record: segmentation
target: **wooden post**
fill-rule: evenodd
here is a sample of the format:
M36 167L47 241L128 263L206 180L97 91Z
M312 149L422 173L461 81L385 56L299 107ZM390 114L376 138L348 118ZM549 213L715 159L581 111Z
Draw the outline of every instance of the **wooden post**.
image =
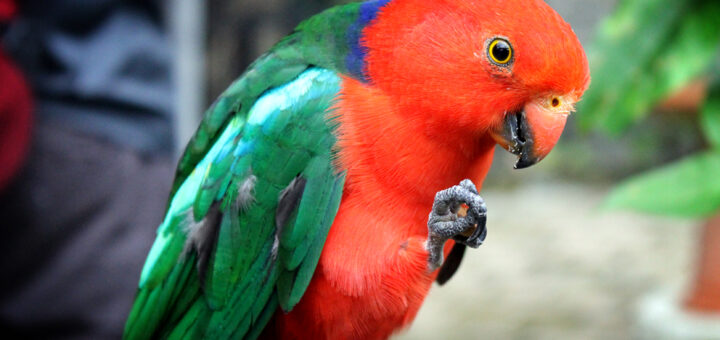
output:
M707 221L703 228L700 240L700 254L695 280L691 291L685 301L685 306L688 310L706 313L720 313L720 214Z

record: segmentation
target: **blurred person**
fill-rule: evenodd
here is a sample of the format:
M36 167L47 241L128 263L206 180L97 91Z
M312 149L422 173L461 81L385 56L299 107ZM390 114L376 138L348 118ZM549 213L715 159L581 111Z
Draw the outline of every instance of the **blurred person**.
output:
M18 3L16 16L3 32L2 44L6 52L15 60L26 77L34 95L34 124L31 143L24 166L0 192L0 219L3 225L0 295L0 335L13 338L119 338L135 292L141 267L165 208L172 172L172 112L174 90L172 84L172 52L163 25L160 1L108 0L26 0ZM3 79L0 88L0 111L9 85ZM14 8L10 0L0 0L0 8ZM0 133L3 155L8 151Z

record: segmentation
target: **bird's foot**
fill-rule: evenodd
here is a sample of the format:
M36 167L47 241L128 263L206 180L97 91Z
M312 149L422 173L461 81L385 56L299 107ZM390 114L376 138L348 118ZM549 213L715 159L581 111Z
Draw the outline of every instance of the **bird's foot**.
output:
M436 196L428 222L428 238L426 246L429 253L428 267L432 272L443 264L443 249L447 240L451 238L457 242L475 248L479 247L483 242L487 234L486 225L486 219L487 209L485 204L471 180L465 179L460 184L438 192ZM467 213L464 217L458 214L463 204L467 206Z

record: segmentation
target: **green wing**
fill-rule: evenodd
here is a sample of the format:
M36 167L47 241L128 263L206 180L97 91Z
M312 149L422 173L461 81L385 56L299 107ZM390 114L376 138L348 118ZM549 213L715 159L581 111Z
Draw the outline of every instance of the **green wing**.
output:
M287 73L297 73L290 82L265 92L246 113L233 115L193 170L185 176L173 196L165 219L161 226L142 273L137 296L125 329L125 338L256 338L278 307L288 312L299 301L308 285L318 261L330 226L338 209L344 182L344 174L336 172L332 164L332 147L335 141L333 123L327 120L328 111L339 89L340 79L334 71L315 67Z
M353 3L331 8L302 22L295 30L252 64L247 71L224 91L206 112L198 129L186 148L179 163L170 197L172 198L179 187L210 148L230 119L236 115L244 116L259 97L270 89L284 84L295 78L310 66L314 65L344 74L350 74L346 62L351 49L348 45L348 33L354 29L358 31L357 23L362 3Z

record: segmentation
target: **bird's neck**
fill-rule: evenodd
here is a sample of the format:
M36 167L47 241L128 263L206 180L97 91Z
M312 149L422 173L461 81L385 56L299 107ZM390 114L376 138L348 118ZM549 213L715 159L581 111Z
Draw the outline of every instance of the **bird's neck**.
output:
M490 167L494 146L492 139L485 134L453 130L447 122L435 121L432 114L413 112L412 108L402 109L378 89L350 78L344 78L336 112L338 125L338 156L339 166L347 171L346 189L365 196L368 204L393 204L389 201L399 200L422 207L425 218L437 191L456 185L463 179L470 178L479 188Z

